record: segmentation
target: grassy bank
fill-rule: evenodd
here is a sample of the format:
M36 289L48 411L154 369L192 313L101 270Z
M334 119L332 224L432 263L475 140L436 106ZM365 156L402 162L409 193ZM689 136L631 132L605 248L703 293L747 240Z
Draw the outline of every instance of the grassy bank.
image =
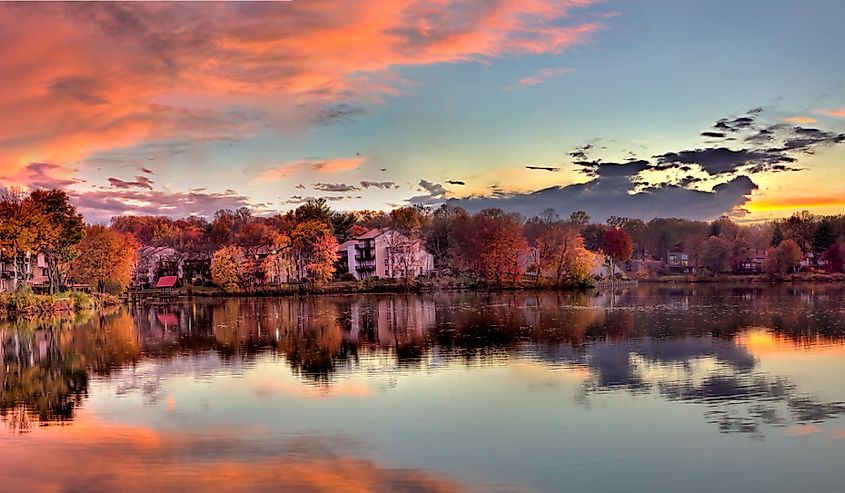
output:
M556 287L539 285L532 279L514 284L502 285L493 285L481 282L469 277L441 277L406 280L398 279L374 279L358 281L334 281L320 285L290 284L229 292L214 287L183 287L170 291L159 291L152 289L136 292L135 296L142 298L171 297L204 297L270 296L334 294L397 293L429 292L440 291L463 290L492 291L532 289L580 289L592 287L594 285L560 286Z
M0 293L0 316L6 317L19 316L34 316L71 313L86 310L99 309L119 304L121 300L113 295L99 294L94 295L79 291L66 292L50 295L35 294L30 289L21 289L13 293Z

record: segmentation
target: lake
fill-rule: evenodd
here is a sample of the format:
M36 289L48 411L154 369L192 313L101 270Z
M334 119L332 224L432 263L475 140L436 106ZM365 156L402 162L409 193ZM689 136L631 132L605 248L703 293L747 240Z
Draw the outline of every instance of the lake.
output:
M3 387L0 393L0 484L3 491L50 492L114 491L453 492L524 492L737 491L748 492L843 491L845 470L845 287L830 285L651 285L587 292L524 292L201 299L120 308L112 312L0 324Z

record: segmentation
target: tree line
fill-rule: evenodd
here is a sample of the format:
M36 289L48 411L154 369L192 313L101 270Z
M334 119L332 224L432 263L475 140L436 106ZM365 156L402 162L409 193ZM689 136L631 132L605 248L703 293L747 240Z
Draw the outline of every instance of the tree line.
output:
M338 245L373 228L390 228L423 245L433 256L437 272L449 275L465 275L487 285L511 285L530 280L538 284L561 286L587 283L601 263L605 274L618 273L619 265L633 258L642 260L644 266L660 264L670 251L685 252L694 264L717 274L727 271L753 254L765 253L765 271L780 275L796 270L809 252L829 271L842 273L845 262L845 216L816 216L804 211L776 221L740 224L726 216L711 222L672 218L658 218L647 221L614 215L603 223L595 222L582 210L563 218L552 209L530 219L495 208L472 213L458 207L405 206L388 212L368 210L345 212L331 210L324 199L311 200L290 211L270 216L257 216L247 208L217 211L213 217L115 216L108 225L87 225L62 190L0 190L0 258L11 266L15 280L26 281L32 279L33 257L40 253L45 259L49 288L53 292L76 282L89 284L93 290L119 292L129 286L141 252L158 248L209 266L213 283L226 290L247 290L264 282L281 279L285 273L298 282L321 283L343 276L336 271Z

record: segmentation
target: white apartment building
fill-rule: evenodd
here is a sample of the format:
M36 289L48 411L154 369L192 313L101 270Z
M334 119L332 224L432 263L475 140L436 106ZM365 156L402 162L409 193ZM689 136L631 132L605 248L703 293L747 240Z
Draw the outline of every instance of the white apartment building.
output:
M433 255L426 251L420 241L408 237L397 231L388 228L372 229L364 234L341 244L338 248L339 257L339 274L350 274L359 280L375 277L382 278L398 278L413 277L427 274L434 269L434 262Z

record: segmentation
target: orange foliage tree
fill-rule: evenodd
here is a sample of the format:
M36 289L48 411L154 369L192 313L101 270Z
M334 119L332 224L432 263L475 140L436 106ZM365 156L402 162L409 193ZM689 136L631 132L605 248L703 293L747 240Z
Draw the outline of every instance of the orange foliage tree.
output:
M579 284L586 282L592 269L594 254L585 248L584 240L572 226L559 223L555 223L548 226L539 236L536 241L536 254L540 274L548 272L557 287L568 283Z
M313 283L321 283L330 280L335 271L335 263L338 257L337 249L338 245L337 241L328 225L324 222L313 220L308 220L297 225L292 232L290 238L292 262L298 278Z
M460 216L456 218L453 243L450 247L453 266L460 270L469 271L485 281L495 284L512 283L518 282L524 273L526 260L528 256L528 245L522 234L522 226L518 215L506 213L500 209L485 209L471 216Z
M93 289L99 292L109 292L116 294L126 289L129 285L136 262L139 244L131 234L124 233L99 225L87 227L85 235L78 247L79 253L72 266L72 274L78 279L89 283Z
M777 275L782 276L796 269L800 264L803 259L803 254L801 249L796 241L792 239L782 240L777 247L770 248L767 252L763 267L765 272L771 275Z

